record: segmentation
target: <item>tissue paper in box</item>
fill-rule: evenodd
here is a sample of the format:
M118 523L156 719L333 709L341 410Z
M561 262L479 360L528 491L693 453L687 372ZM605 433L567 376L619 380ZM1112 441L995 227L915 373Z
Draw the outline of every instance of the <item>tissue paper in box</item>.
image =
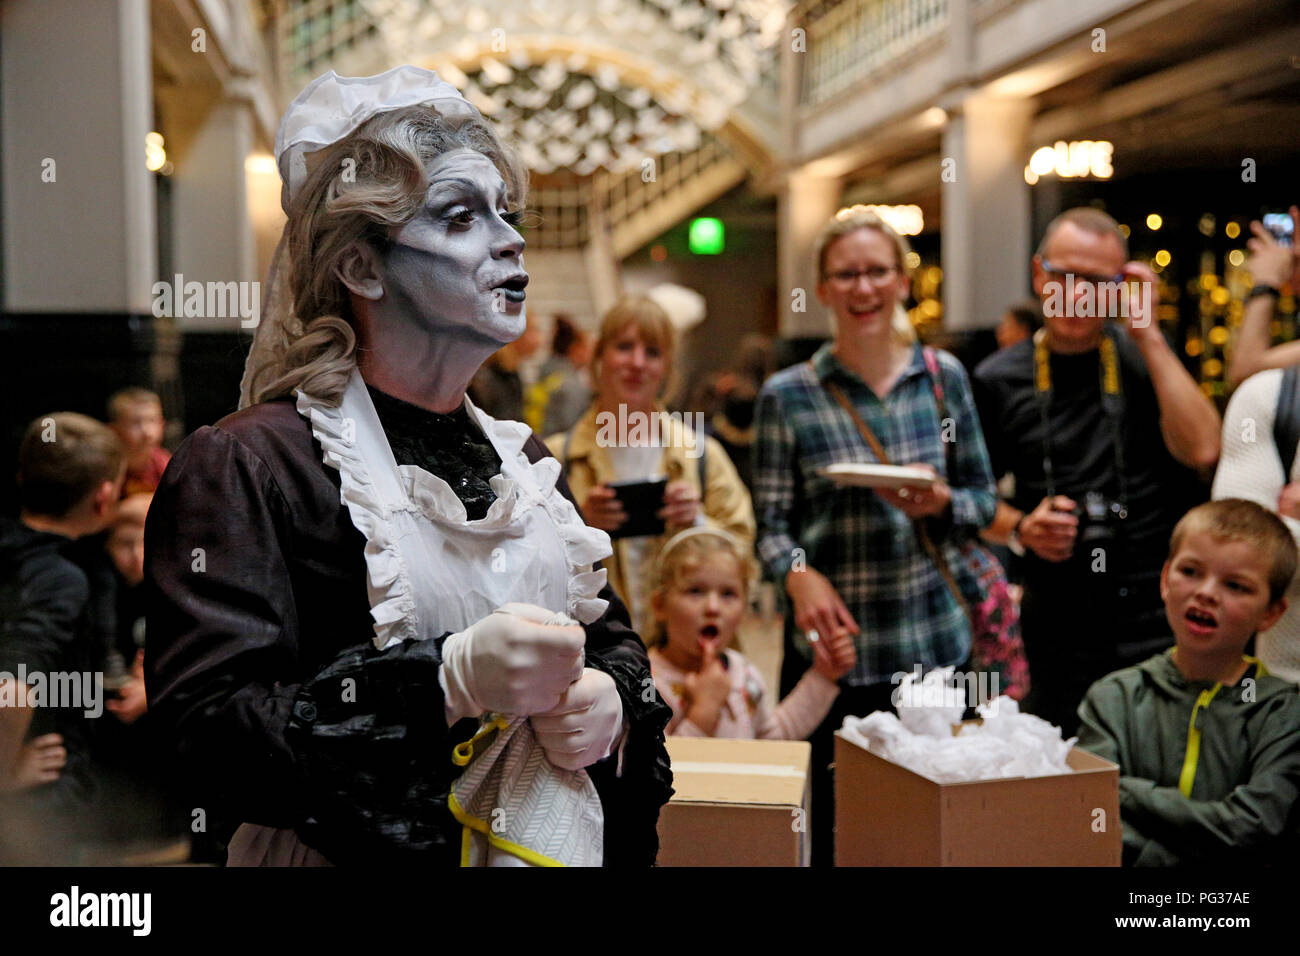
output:
M835 732L835 864L846 866L1119 866L1121 857L1121 830L1118 799L1118 767L1074 746L1066 757L1072 773L1050 776L1009 778L949 784L937 783L868 751Z

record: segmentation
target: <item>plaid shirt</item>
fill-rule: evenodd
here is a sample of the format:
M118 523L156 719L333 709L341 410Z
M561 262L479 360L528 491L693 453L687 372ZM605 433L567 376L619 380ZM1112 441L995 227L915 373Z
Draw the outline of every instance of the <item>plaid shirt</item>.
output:
M767 381L758 398L754 488L760 558L781 583L797 557L828 578L859 625L857 668L844 679L854 685L883 682L919 663L924 667L961 665L970 651L971 636L966 616L914 534L910 519L867 488L841 488L818 472L830 464L877 461L852 420L822 384L835 380L882 444L893 464L927 463L949 482L952 490L951 518L930 520L932 539L942 540L952 573L962 575L962 563L951 541L955 535L970 535L991 522L996 508L995 486L967 375L958 360L944 351L937 351L947 413L952 419L954 475L949 474L937 405L921 347L917 345L910 363L884 401L833 356L829 342L810 361L782 370Z

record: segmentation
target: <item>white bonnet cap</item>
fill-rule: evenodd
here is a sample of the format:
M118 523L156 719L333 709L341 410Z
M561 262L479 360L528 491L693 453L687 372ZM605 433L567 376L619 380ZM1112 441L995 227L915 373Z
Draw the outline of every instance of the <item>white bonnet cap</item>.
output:
M406 64L370 77L341 77L331 70L309 83L288 107L277 132L275 154L282 181L282 207L287 214L292 197L307 178L306 155L345 138L375 115L409 106L437 104L440 112L481 115L455 87L438 77L435 72Z

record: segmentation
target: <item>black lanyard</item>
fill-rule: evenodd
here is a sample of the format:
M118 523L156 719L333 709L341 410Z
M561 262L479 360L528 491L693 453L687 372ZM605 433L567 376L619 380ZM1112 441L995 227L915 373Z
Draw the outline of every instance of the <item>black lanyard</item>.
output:
M1127 513L1127 481L1123 439L1124 401L1118 359L1118 347L1109 328L1103 326L1103 335L1099 348L1099 375L1102 406L1108 424L1113 446L1118 488L1117 502L1122 512ZM1045 329L1040 329L1034 336L1035 373L1034 388L1043 428L1043 466L1048 498L1057 495L1054 466L1051 449L1053 435L1050 417L1050 405L1053 392L1051 380L1050 356Z

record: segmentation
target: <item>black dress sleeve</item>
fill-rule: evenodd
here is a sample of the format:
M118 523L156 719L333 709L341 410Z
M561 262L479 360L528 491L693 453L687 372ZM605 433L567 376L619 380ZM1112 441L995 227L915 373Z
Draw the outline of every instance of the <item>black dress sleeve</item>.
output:
M152 716L173 732L182 766L205 812L228 826L242 822L296 829L304 841L336 863L370 863L422 858L442 848L450 856L457 835L445 803L451 780L450 748L455 744L443 717L443 697L437 678L441 641L404 644L381 653L367 640L344 651L316 675L304 668L295 591L287 561L293 546L291 510L266 464L235 438L220 429L203 428L182 443L155 495L146 526L146 569L149 639L146 652L146 679Z
M305 803L285 733L299 686L290 675L299 674L297 613L285 554L291 518L288 507L266 465L227 432L206 426L188 437L177 451L156 490L146 523L145 581L147 614L146 681L150 711L160 726L171 728L179 756L197 795L214 803L201 809L233 821L290 828L300 819Z

